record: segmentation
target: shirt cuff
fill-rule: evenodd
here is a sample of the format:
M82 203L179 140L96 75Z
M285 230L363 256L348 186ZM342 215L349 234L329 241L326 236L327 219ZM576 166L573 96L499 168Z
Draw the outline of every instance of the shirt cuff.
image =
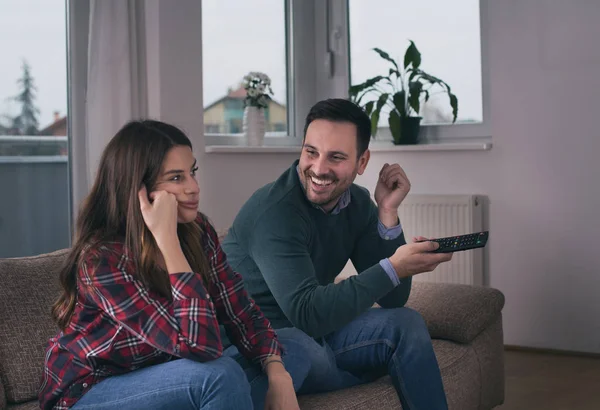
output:
M379 262L382 267L387 274L394 285L394 286L398 286L401 283L399 278L398 277L396 272L388 258L384 258L386 259L383 259Z
M379 219L378 224L378 231L381 238L385 240L393 240L399 237L402 232L402 227L400 223L397 225L390 228L387 228Z

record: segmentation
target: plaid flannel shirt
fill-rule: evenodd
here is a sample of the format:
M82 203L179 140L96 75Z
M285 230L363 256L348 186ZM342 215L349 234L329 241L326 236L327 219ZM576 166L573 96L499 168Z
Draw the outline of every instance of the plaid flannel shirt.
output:
M186 272L169 275L173 297L172 301L148 289L136 278L134 264L125 251L123 243L116 242L104 243L86 251L78 272L77 282L78 290L76 307L68 328L51 339L46 352L44 370L39 393L40 406L44 409L69 409L95 384L108 377L179 358L185 358L201 362L213 360L221 356L223 350L218 323L224 324L231 340L243 355L257 363L272 355L282 355L282 349L270 324L244 289L241 276L231 269L221 248L215 230L203 216L199 215L196 221L202 227L204 249L210 266L208 290L198 273Z

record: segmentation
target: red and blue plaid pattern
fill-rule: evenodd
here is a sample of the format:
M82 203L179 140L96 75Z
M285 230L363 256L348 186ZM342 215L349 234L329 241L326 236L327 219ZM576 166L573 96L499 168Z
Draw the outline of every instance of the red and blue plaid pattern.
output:
M231 269L221 248L215 230L205 217L199 215L197 220L203 232L202 240L210 268L208 290L204 286L200 275L193 272L170 274L173 302L144 286L136 277L135 268L122 243L117 242L105 243L87 250L78 271L78 299L71 322L66 330L50 340L46 353L44 370L39 396L42 409L68 409L95 384L110 376L126 373L140 368L180 358L204 362L220 357L223 350L218 324L224 325L231 340L245 356L257 363L272 355L282 355L282 349L270 324L244 289L241 276Z

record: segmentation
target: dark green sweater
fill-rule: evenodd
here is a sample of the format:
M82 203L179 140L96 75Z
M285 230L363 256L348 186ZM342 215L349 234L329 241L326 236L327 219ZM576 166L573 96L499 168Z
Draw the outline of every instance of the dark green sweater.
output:
M378 233L378 210L366 189L354 184L350 187L351 203L337 214L327 214L315 207L307 200L296 171L297 161L275 181L257 190L242 207L222 245L231 267L242 275L246 288L275 329L294 326L313 337L319 337L339 329L367 310L377 301L384 308L403 307L409 295L412 280L406 278L396 287L379 263L381 259L391 256L397 248L405 243L403 234L393 240L383 240ZM332 283L350 258L359 274L337 284Z

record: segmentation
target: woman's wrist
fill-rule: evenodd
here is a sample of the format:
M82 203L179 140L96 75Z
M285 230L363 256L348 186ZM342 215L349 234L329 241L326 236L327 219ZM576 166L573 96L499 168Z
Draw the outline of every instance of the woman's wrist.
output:
M279 356L272 356L264 360L262 364L263 371L265 372L270 379L277 376L284 375L289 375L285 367L283 362Z
M164 259L167 271L170 274L184 272L190 272L191 268L179 243L172 244L163 247L159 246Z

